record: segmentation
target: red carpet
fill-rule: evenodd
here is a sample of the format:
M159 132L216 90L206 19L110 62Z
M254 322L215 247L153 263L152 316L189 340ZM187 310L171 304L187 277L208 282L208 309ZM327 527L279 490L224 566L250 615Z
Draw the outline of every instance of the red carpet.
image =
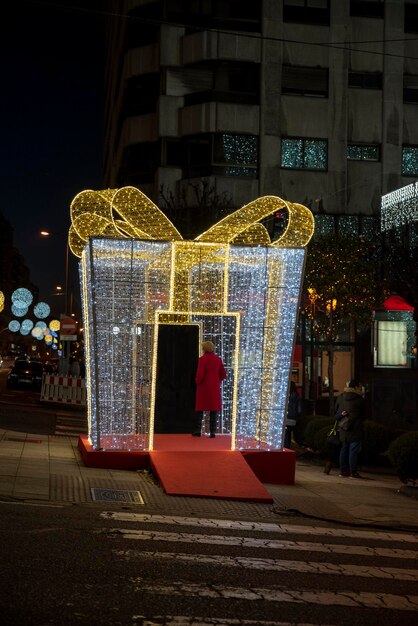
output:
M155 450L150 452L151 469L161 483L166 493L170 495L194 496L271 503L273 499L260 482L242 456L240 452L228 450L198 451L181 451Z
M154 434L154 451L138 450L138 445L145 445L141 436L120 437L120 449L106 449L106 443L115 445L116 437L101 439L102 449L94 449L85 435L80 436L78 445L84 464L89 467L130 470L146 469L151 468L168 494L230 499L259 502L273 502L271 497L261 483L292 485L295 481L296 453L292 450L256 450L254 442L249 442L249 450L231 451L231 437L227 435L218 435L213 439L206 437L193 437L189 434ZM133 446L130 450L124 446Z

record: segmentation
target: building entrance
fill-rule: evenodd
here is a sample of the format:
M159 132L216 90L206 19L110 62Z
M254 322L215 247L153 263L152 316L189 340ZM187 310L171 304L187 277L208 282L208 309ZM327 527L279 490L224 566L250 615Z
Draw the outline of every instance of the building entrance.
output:
M157 375L154 426L154 432L161 434L192 433L194 427L195 407L195 377L199 354L199 324L158 324Z

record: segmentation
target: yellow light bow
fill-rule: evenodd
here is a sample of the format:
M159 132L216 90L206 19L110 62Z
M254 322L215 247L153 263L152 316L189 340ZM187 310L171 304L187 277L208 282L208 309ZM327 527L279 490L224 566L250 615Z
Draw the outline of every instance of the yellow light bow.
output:
M176 241L184 239L173 224L151 200L137 188L128 186L120 189L96 191L88 190L80 192L71 203L71 225L69 233L69 247L75 256L80 257L86 243L90 237L101 236ZM224 218L196 238L196 242L206 243L260 245L272 245L280 247L305 247L314 233L314 219L310 210L303 205L289 202L275 196L263 196L247 204ZM267 230L260 221L283 209L287 210L288 218L285 230L278 239L271 241Z

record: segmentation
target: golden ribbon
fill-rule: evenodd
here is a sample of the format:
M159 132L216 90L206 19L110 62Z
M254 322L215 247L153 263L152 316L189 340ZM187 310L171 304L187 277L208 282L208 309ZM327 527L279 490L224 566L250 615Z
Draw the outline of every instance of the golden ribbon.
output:
M128 186L120 189L99 191L87 190L80 192L72 201L70 210L71 222L69 233L69 247L75 256L80 257L87 241L92 237L105 236L119 238L130 238L175 241L183 240L181 235L172 223L156 205L137 188ZM225 217L195 239L196 242L225 244L270 245L281 247L305 247L314 233L314 219L310 210L303 205L287 201L275 196L263 196L247 204ZM285 230L276 240L271 240L267 230L260 221L283 209L287 210L288 218Z

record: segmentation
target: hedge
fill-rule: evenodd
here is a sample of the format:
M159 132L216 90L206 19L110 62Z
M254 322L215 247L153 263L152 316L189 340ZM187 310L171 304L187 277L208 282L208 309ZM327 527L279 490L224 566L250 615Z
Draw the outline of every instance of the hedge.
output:
M335 421L332 417L319 416L315 416L315 418L309 421L305 428L304 435L305 444L310 448L317 449L315 444L316 444L315 438L319 430L327 428L329 432Z
M398 475L402 482L407 482L409 479L415 481L418 477L418 432L415 431L402 434L390 444L388 452L389 459L395 468Z
M362 448L361 457L364 463L365 462L373 464L384 461L383 455L387 454L390 443L405 432L402 430L388 427L373 421L366 420L364 424L364 432L362 442Z
M367 420L364 424L364 433L362 443L361 459L363 463L374 464L388 463L387 456L388 448L392 442L405 432L401 430L387 427L376 422ZM308 416L297 421L297 427L299 430L298 435L295 439L299 445L304 445L318 452L322 456L326 458L330 455L326 440L327 435L334 423L333 418L322 416Z
M308 423L317 416L311 415L305 415L307 416L302 416L297 419L295 427L294 426L293 436L297 444L301 446L305 445L305 438L304 434Z

